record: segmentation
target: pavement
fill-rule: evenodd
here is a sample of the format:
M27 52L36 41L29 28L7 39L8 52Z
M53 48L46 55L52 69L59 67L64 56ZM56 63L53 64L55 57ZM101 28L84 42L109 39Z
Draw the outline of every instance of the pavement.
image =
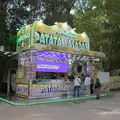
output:
M108 97L102 98L99 100L93 100L81 101L65 103L64 103L44 104L31 106L12 106L8 104L0 102L0 120L120 120L120 91L116 91L111 93L110 94Z

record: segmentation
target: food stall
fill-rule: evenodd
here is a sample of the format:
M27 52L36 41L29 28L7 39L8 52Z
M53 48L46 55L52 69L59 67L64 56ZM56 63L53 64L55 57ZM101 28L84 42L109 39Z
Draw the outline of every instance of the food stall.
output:
M94 59L95 58L104 58L106 54L100 52L90 51L89 39L86 33L79 34L74 31L67 23L59 23L55 25L51 26L46 25L40 21L35 21L33 24L24 26L19 30L17 35L18 37L17 41L18 63L18 69L16 73L16 87L15 91L18 96L20 96L28 98L50 98L66 96L70 96L72 95L73 87L72 83L68 78L68 76L75 73L79 75L81 75L81 73L88 74L92 76L92 72L90 68L89 69L90 60Z

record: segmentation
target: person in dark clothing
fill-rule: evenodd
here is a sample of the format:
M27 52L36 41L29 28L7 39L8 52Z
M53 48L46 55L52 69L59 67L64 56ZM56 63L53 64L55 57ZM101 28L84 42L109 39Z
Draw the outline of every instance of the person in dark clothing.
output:
M73 75L71 75L67 78L71 81L75 81L73 80L75 79Z
M93 79L91 79L90 84L90 94L93 94L93 89L94 83Z
M81 77L81 82L84 83L85 81L85 76L82 72Z
M100 99L100 92L101 84L99 78L96 79L95 87L96 95L96 99Z

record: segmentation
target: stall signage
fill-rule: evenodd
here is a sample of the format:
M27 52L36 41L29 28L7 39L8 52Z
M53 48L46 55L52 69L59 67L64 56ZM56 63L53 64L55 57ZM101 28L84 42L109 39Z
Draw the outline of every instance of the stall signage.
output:
M29 49L30 45L29 47L30 43L29 42L30 35L31 34L27 33L23 35L17 39L17 51L23 51Z
M64 73L68 72L68 63L66 62L53 62L47 61L43 61L35 60L37 61L32 61L36 63L36 71L39 72L60 72Z
M27 39L31 36L29 35L31 34L27 33L23 35L17 39L17 42L21 42L22 40Z
M87 49L89 49L89 45L88 44L90 43L86 42L81 42L77 40L74 39L74 38L66 36L58 36L49 34L39 33L41 32L36 32L35 34L36 42L42 44L52 44L61 46L65 46L73 48L77 48L81 49L80 48L89 50Z
M63 36L71 37L72 38L76 38L76 34L74 34L69 31L63 30L65 29L59 29L61 30L57 30L54 32L53 33Z
M44 84L38 85L33 85L32 88L32 95L31 93L32 97L43 97L41 98L46 97L50 97L61 96L62 94L67 92L67 95L71 95L73 90L73 85L71 84L67 84L63 83L61 86L58 82L58 84L50 84L42 85Z

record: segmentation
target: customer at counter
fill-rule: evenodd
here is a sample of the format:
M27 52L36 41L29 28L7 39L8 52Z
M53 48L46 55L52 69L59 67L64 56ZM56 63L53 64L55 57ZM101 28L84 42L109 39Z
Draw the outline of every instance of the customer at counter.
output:
M73 96L74 97L76 97L76 93L77 93L77 97L79 97L80 93L80 88L81 80L76 74L75 76L74 83Z
M84 85L87 95L91 94L90 93L90 86L91 78L88 74L87 77L85 79Z

